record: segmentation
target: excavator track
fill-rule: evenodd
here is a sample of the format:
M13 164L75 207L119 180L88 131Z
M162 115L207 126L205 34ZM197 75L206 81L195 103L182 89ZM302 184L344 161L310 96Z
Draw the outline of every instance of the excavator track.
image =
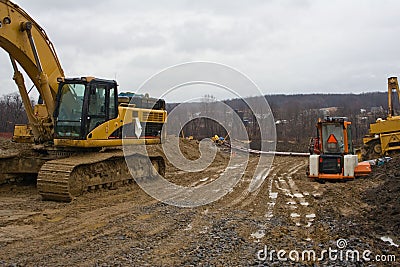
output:
M38 174L37 182L37 186L39 193L44 200L62 201L67 202L71 201L76 197L83 194L85 192L94 190L98 188L110 188L131 182L135 179L147 178L153 176L156 170L163 176L165 173L165 165L164 158L159 154L153 155L149 155L151 162L149 162L147 156L138 154L131 155L137 163L133 168L128 169L122 150L113 150L111 151L82 153L65 158L48 161L42 166Z
M0 185L6 183L12 183L19 180L24 178L31 179L35 177L43 164L48 161L56 158L51 155L45 153L41 153L29 147L23 149L19 148L0 149Z
M381 145L379 139L375 140L373 140L366 144L364 144L361 150L362 159L365 160L377 159L377 158L381 157L382 150Z

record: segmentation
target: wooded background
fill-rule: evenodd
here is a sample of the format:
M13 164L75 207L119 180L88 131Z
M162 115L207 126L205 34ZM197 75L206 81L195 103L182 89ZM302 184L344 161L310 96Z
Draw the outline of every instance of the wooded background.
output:
M386 118L387 110L387 93L381 92L373 92L375 93L351 94L310 94L288 95L266 95L265 98L268 102L273 113L276 129L277 137L277 141L304 143L308 142L310 138L316 135L316 130L315 125L318 119L323 118L328 115L331 116L347 117L352 122L353 138L354 145L361 145L362 137L368 133L369 124L375 122L377 118ZM192 135L196 140L215 135L225 136L226 132L218 123L204 118L194 118L191 122L185 125L183 129L186 136ZM260 132L253 113L249 108L245 101L251 101L256 102L258 99L234 99L223 101L228 105L234 109L241 118L246 126L250 138L256 144L260 137ZM167 110L170 111L178 104L167 104ZM208 110L204 110L204 114L207 114Z
M278 141L305 143L316 134L315 125L318 119L327 115L332 116L347 116L352 123L354 144L361 144L362 138L368 131L369 124L375 122L377 118L385 118L387 113L387 92L375 92L374 93L352 94L310 94L288 95L266 95L265 98L269 103L274 119ZM214 111L212 103L216 101L213 96L205 96L205 103L192 103L187 107L188 111L195 106L197 111L197 117L193 117L191 121L185 125L176 125L183 128L183 133L186 137L191 136L198 140L215 135L224 136L228 133L219 123L203 117ZM0 135L7 133L12 133L15 124L28 123L21 98L18 93L11 93L0 97ZM251 109L247 106L246 101L262 105L263 99L259 98L233 99L222 101L234 110L244 123L250 139L256 144L260 137L260 128ZM167 111L171 112L179 103L167 103ZM395 109L400 110L395 100Z

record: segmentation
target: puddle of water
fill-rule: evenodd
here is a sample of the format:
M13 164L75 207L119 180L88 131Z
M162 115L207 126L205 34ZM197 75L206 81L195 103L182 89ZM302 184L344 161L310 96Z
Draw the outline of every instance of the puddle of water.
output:
M269 193L269 197L272 199L276 199L278 195L278 193L272 192L273 193Z
M394 243L392 239L392 238L384 236L380 238L381 240L385 242L389 242L391 246L399 247L399 245Z
M260 230L256 231L257 232L251 234L251 237L258 239L260 239L264 237L265 235L265 231L263 230Z
M266 218L271 219L273 217L273 213L269 211L265 214L265 216Z
M232 166L229 166L225 169L235 169L240 167L244 164L236 164Z
M186 228L185 227L184 231L189 231L193 229L191 228L193 228L191 224L188 224Z
M226 167L226 169L236 169L238 167L233 166L230 166Z
M199 233L203 234L208 232L208 228L209 227L205 226L203 228Z

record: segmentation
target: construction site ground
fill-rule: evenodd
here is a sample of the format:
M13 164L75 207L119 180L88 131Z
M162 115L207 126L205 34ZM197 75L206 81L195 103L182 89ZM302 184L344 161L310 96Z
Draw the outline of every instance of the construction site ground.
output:
M381 167L375 167L372 175L351 181L318 183L306 177L307 157L275 157L271 170L260 188L250 194L247 189L258 161L258 156L251 156L244 176L232 191L216 202L195 208L181 208L162 203L148 195L135 183L110 190L101 189L95 192L88 192L69 203L42 201L34 182L17 182L0 186L0 266L264 266L301 265L332 266L379 266L400 264L399 244L400 240L400 183L400 160L396 158ZM337 249L338 239L345 239L346 245L343 249L359 250L360 254L366 250L371 251L369 263L362 259L358 262L329 259L327 254L323 259L301 259L297 262L279 259L276 253L271 257L264 258L260 250L277 250L293 251L314 250L320 258L322 250ZM166 179L181 184L196 184L207 179L216 179L228 164L229 153L220 151L212 165L201 173L184 173L167 164ZM198 142L185 140L181 149L186 157L198 157ZM384 263L375 260L375 255L396 255L396 262ZM10 148L3 145L3 150Z

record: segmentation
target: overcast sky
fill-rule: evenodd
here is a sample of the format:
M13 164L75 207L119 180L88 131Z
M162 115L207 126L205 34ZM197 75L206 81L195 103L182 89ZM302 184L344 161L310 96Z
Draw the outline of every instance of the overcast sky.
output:
M386 90L387 76L400 76L400 24L399 19L400 1L392 0L340 0L336 1L314 0L217 1L213 0L141 1L104 0L86 1L14 0L43 27L54 44L67 77L90 75L103 78L117 79L121 90L135 91L147 78L167 67L189 61L211 61L229 65L249 76L260 88L264 94L326 93L355 93ZM11 79L11 68L6 52L1 52L0 80L4 93L17 90ZM182 100L176 97L168 101ZM247 92L239 92L245 96Z

